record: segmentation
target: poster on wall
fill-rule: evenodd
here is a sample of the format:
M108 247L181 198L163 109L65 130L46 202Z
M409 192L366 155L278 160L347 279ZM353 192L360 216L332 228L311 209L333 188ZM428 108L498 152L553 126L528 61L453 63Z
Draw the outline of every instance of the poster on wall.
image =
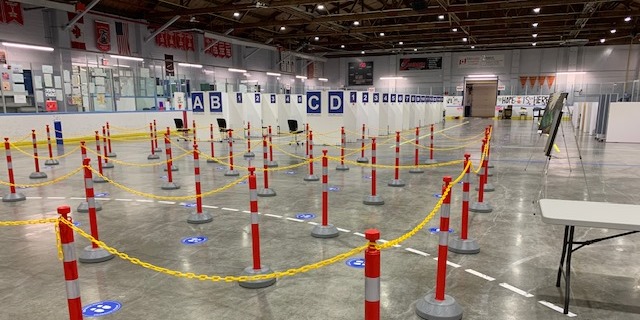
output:
M367 85L373 85L373 64L372 60L367 62L350 62L348 65L348 86Z
M472 68L495 67L504 67L504 55L479 55L475 56L460 56L458 64L458 68Z
M175 74L175 70L174 66L173 55L171 55L165 54L165 70L166 76L174 76Z
M404 58L400 59L399 66L399 71L418 70L438 70L442 69L442 57L424 57L422 58Z

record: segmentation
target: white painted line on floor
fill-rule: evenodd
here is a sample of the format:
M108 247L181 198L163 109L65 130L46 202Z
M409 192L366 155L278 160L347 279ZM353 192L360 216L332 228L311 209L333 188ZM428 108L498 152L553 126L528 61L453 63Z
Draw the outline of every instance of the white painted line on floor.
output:
M26 199L41 199L44 197L26 197Z
M479 272L472 269L466 269L465 271L469 273L484 279L488 281L493 281L496 279L492 277L491 277Z
M122 199L116 198L115 201L118 201L131 202L134 200L132 199Z
M63 200L67 198L65 197L47 197L47 199L58 200Z
M244 210L241 212L246 213L251 213L251 212L247 210Z
M155 202L153 200L145 199L137 199L134 201L138 202L149 203Z
M430 255L430 254L411 248L405 248L405 250L422 256L426 256L425 257Z
M87 198L83 197L71 197L68 199L73 200L84 200Z
M202 207L207 208L214 209L218 209L218 207L216 206L206 205L202 205Z
M338 228L336 229L342 232L350 233L351 231L346 229L340 228Z
M95 200L100 201L109 201L112 199L110 198L95 198ZM84 198L83 199L84 201Z
M176 202L172 201L164 201L160 200L162 201L157 201L158 203L167 204L176 204Z
M308 224L313 225L320 225L318 223L314 222L307 222Z
M237 212L241 210L237 209L223 207L222 209L221 207L221 210L232 211Z
M382 243L386 243L390 241L383 239L382 239L377 240ZM393 247L398 248L402 246L397 244L395 245L393 245Z
M446 264L455 268L459 268L462 266L460 265L447 260ZM438 259L438 257L434 257L436 258L432 258L437 261Z
M300 219L287 217L286 220L288 220L298 222L303 222L305 221Z
M361 233L355 232L353 234L358 236L365 237L365 235Z
M272 217L276 218L283 218L283 216L271 214L265 214L263 215Z
M537 302L549 308L558 312L563 313L564 311L562 307L557 306L552 303L542 300ZM574 313L570 312L568 312L567 316L570 317L574 317L578 316Z
M520 289L510 285L506 283L500 283L499 285L505 288L523 296L529 298L535 296L531 294L524 291Z

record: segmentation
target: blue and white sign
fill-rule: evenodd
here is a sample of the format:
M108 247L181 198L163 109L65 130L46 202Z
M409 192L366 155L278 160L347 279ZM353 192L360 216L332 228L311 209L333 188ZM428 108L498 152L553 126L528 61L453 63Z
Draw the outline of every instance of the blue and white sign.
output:
M181 203L182 206L188 208L192 208L196 207L196 203Z
M270 103L275 104L276 102L276 96L275 94L271 94L270 97Z
M403 95L401 94L399 94L397 98L398 103L399 102L403 102Z
M74 224L73 225L77 227L81 226L81 223L77 221L72 223Z
M226 170L226 167L223 167L219 166L215 168L217 169L215 170L222 171Z
M209 95L210 107L210 112L220 113L223 112L222 92L209 92L208 95Z
M236 102L241 104L242 102L243 104L243 97L242 93L236 93Z
M296 215L296 217L297 219L306 220L314 219L316 216L315 214L311 213L300 213Z
M307 113L310 114L320 114L321 112L321 92L317 91L308 91L307 94Z
M298 95L297 98L297 102L301 104L302 102L303 104L303 97L302 95Z
M357 92L350 92L350 103L356 103L357 101Z
M431 227L433 228L429 228L429 232L433 234L441 232L440 231L440 229L436 227ZM449 233L453 233L454 231L451 227L449 230Z
M294 175L298 173L295 171L286 171L285 174L290 175Z
M344 263L349 267L361 269L365 267L365 260L362 258L351 258L353 259L349 259Z
M334 186L330 186L332 187L328 187L328 191L330 191L335 192L340 191L340 187Z
M243 180L237 183L238 185L242 185L247 184L247 180Z
M204 112L204 92L192 92L191 95L191 103L193 111L194 112Z
M108 300L106 301L102 301L90 304L84 307L82 311L83 316L88 317L97 317L104 316L112 314L116 312L122 308L122 304L117 301Z
M186 237L182 239L181 238L181 243L185 245L194 245L201 244L209 240L208 239L208 238L204 236L198 236L194 237Z
M292 101L291 100L290 95L286 94L288 95L285 95L285 103L288 104Z
M107 192L101 192L103 193L99 193L95 194L95 197L104 197L109 196L109 193Z
M393 103L397 102L396 101L396 94L391 94L390 97L390 101Z
M363 92L362 95L362 102L364 103L368 103L369 101L369 93L367 92Z
M389 101L389 94L386 94L386 93L382 95L383 97L382 99L383 103L388 103Z
M329 114L340 114L344 113L344 92L340 91L329 91L328 93L329 105Z
M254 95L254 102L257 103L261 103L261 95L262 94L256 93Z
M415 97L416 99L415 95L411 95L410 100L410 102L415 102Z
M366 175L362 177L364 178L363 179L371 180L372 178L372 176L370 175Z
M404 101L406 102L410 102L410 96L409 95L405 95L404 97Z
M380 100L379 93L373 93L373 102L375 103L379 103Z
M437 193L432 195L436 198L441 198L442 196L442 194Z

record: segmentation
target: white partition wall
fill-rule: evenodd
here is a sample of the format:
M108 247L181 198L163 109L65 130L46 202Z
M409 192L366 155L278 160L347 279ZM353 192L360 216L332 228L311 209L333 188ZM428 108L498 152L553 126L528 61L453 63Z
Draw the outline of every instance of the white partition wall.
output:
M244 105L244 117L243 126L246 127L247 123L250 122L252 128L262 128L262 93L245 93L244 96L243 107Z
M406 130L411 128L415 128L417 121L415 120L416 114L416 95L410 95L410 102L408 103L405 102L402 106L402 125L400 130Z
M297 120L298 122L299 130L303 130L306 123L307 123L307 119L306 100L305 95L301 94L297 94L293 95L290 95L291 99L290 119Z
M223 92L217 94L221 94L223 103L222 108L224 116L226 119L228 128L233 129L234 131L234 135L238 135L243 136L244 134L243 127L244 129L244 116L245 98L241 92L237 92L228 94ZM211 105L212 111L214 106L214 102L215 101L211 100Z
M278 94L276 98L277 118L277 122L280 129L280 133L288 133L289 129L287 120L291 118L292 100L292 95L288 94ZM301 128L301 124L299 121L299 125Z
M356 115L357 111L354 105L348 102L350 97L349 91L308 91L306 95L307 108L306 106L307 121L314 134L313 138L316 145L321 144L340 145L340 129L343 125L347 131L356 132ZM347 135L352 137L354 135Z
M199 127L208 126L209 123L215 123L215 119L209 116L209 101L206 97L205 92L201 91L192 91L189 103L190 107L191 106L193 118L192 119L196 121L196 125ZM191 127L190 123L188 127Z
M361 131L362 124L357 123L357 100L358 91L346 91L344 95L348 103L345 103L344 113L342 125L345 127L345 130L355 132ZM337 100L335 99L329 99L329 108L335 107ZM340 139L339 135L338 133L338 139ZM337 132L339 133L339 127Z
M276 94L262 94L261 115L261 119L262 121L261 126L252 122L252 136L256 135L261 134L260 127L266 127L271 126L274 133L280 131L277 129L283 130L287 130L287 126L282 127L278 128L280 125L278 120L279 114L279 110L277 102L278 98Z

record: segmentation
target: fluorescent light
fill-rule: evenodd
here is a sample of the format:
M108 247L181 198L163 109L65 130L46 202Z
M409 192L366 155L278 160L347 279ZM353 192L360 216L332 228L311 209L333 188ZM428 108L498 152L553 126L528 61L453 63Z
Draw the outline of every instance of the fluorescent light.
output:
M473 45L471 45L471 49L475 49L475 46Z
M537 38L538 34L536 33L532 34L533 39L534 38Z
M605 43L606 39L602 38L601 40L600 38L600 43Z
M612 29L611 28L610 33L614 34L618 31L616 29Z
M532 25L534 28L538 27L539 23L535 22L537 23L533 23Z
M412 49L415 51L418 51L418 49L416 48Z
M266 74L270 76L274 76L278 77L282 75L279 73L270 72L266 72Z
M211 70L204 70L202 71L206 74L215 74L215 71Z
M258 80L252 79L248 79L246 80L242 80L239 82L244 83L254 83L258 82Z
M233 16L237 18L240 17L240 12L235 12L234 11Z
M445 18L445 16L443 15L439 15L438 18L440 20L444 20Z
M380 77L380 80L402 80L406 79L404 77L396 76L390 76L388 77Z
M51 47L38 46L32 45L22 44L7 42L2 42L2 45L9 47L12 47L24 49L29 49L43 51L51 52L55 49Z
M360 22L358 21L354 21L353 24L355 26L359 26L360 24Z
M184 67L199 68L203 68L203 66L199 64L183 63L178 63L178 66Z
M364 49L362 52L361 50L361 54L365 54L365 53Z
M329 80L326 78L318 78L318 80L323 82L327 82Z
M249 73L244 73L243 75L246 77L251 77L251 74Z
M624 21L627 22L631 21L632 18L629 16L625 18Z
M115 55L110 55L111 59L112 58L123 60L139 61L143 61L144 59L136 57L125 56Z
M248 70L240 69L232 68L228 68L228 71L231 72L242 73L246 73L247 71Z
M540 13L541 9L540 7L536 7L538 8L534 8L533 11L535 13Z
M586 72L582 71L573 71L571 72L558 72L555 74L560 75L571 75L582 74L586 74Z
M306 80L308 78L306 76L296 75L295 77L298 79Z
M473 74L466 77L471 78L493 78L498 77L494 74Z

